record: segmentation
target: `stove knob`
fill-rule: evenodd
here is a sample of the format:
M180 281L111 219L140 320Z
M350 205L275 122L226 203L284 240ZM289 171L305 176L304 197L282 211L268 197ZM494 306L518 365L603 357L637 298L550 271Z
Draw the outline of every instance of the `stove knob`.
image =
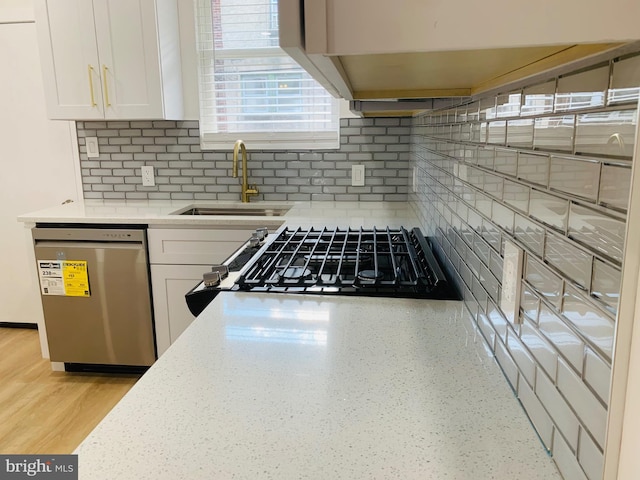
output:
M258 238L261 240L262 240L267 237L268 233L268 228L266 227L262 227L255 230Z
M249 241L250 245L253 247L257 246L259 245L261 240L258 235L257 233L253 233L250 238Z
M219 285L221 281L220 274L218 271L214 271L210 272L206 272L203 276L204 283L205 287L215 287Z

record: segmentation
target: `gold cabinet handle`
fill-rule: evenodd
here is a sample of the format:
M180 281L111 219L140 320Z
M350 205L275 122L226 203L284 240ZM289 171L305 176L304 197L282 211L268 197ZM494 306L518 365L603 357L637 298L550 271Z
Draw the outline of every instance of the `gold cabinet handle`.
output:
M90 90L91 106L92 107L96 107L97 105L95 101L94 91L93 80L93 73L94 69L93 69L92 65L88 65L88 73Z
M103 75L104 91L106 107L110 107L111 105L109 98L108 87L107 77L107 73L108 69L106 65L103 65Z

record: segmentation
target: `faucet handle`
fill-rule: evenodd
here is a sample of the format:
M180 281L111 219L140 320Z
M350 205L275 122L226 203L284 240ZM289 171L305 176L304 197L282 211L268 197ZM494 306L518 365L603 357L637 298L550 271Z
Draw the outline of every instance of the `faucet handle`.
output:
M246 193L248 194L257 195L259 194L259 191L256 184L253 185L249 185L249 188L248 188Z

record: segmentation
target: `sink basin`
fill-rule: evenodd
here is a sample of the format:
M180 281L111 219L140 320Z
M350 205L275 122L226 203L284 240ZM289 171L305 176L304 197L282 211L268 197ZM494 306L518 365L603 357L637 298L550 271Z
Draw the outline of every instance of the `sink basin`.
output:
M266 216L270 217L275 216L283 216L289 211L290 207L244 207L224 207L202 206L191 206L184 210L180 210L172 213L174 215L188 215L227 216Z

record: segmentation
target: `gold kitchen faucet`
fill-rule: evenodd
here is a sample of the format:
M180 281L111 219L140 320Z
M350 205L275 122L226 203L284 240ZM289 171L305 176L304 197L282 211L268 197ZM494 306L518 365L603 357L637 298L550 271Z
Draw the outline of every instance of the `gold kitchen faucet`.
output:
M233 160L233 171L232 176L237 179L238 173L238 153L241 149L242 159L242 182L241 201L244 203L250 203L250 196L259 194L259 192L256 185L250 186L248 184L247 157L246 146L242 140L237 140L234 145Z

